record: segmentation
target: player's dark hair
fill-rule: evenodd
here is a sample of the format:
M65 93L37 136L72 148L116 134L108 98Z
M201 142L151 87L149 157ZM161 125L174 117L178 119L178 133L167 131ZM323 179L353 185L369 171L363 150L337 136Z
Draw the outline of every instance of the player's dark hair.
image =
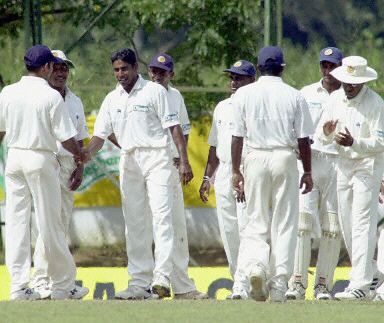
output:
M111 55L111 61L112 65L116 60L121 60L131 65L133 65L138 62L137 61L136 55L134 51L128 48L126 48L118 50Z
M267 60L265 65L258 65L258 68L261 74L262 75L277 76L281 76L282 73L284 69L284 66L282 66L271 61Z

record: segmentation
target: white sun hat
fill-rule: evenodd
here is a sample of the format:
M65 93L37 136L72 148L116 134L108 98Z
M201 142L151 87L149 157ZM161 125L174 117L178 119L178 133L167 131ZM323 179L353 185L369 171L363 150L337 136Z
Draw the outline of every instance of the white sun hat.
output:
M51 50L51 51L54 56L59 58L63 60L68 66L68 67L73 68L75 67L72 61L68 59L63 51L59 50Z
M329 73L338 80L343 83L352 84L360 84L377 79L377 73L374 69L367 66L367 60L360 56L350 56L342 59L342 65L334 69L334 70Z

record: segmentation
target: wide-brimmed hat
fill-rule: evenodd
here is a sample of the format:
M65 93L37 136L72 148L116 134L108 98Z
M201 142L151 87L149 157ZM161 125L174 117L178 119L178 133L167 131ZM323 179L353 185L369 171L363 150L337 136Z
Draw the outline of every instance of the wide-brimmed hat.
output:
M367 65L367 61L365 58L358 56L350 56L342 59L342 65L334 69L334 70L329 73L338 80L343 83L352 84L360 84L377 79L377 72L372 68Z
M75 67L73 62L67 58L67 57L63 51L59 50L53 50L51 51L54 56L57 57L65 62L69 68L73 68Z

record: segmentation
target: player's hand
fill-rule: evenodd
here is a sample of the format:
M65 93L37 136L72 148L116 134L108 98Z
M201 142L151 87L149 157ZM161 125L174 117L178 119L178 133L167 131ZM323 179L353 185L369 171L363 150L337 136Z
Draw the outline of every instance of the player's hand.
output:
M379 203L382 204L384 203L384 181L382 181L381 184L380 188Z
M233 173L232 180L234 190L235 188L236 194L236 200L239 202L245 202L244 183L244 179L243 175L239 172L235 173Z
M326 136L328 136L335 131L338 121L339 120L334 121L332 120L324 123L323 127L323 131Z
M173 157L173 166L175 166L178 170L179 168L180 162L180 158L175 157L174 159Z
M210 182L207 180L203 180L203 181L200 187L199 192L201 200L205 203L208 202L208 198L210 190L210 186L211 186Z
M305 189L302 192L302 194L305 194L310 192L311 191L312 191L313 186L313 182L311 174L303 174L300 181L300 189L303 188Z
M340 145L348 147L353 145L354 140L348 129L345 126L345 133L341 132L337 133L335 137L335 141Z
M81 164L80 163L72 173L69 179L69 189L72 191L74 191L81 185L83 177L84 166Z
M181 183L184 185L188 184L193 178L193 173L190 165L189 162L180 162L179 167L179 174Z

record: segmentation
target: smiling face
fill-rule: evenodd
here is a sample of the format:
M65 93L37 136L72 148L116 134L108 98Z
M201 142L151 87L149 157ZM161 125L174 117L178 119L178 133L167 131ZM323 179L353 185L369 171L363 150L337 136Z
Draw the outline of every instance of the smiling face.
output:
M357 96L363 87L364 85L364 83L360 84L353 84L343 83L342 85L345 93L348 99L352 99Z
M51 74L49 78L49 82L51 86L57 89L61 90L65 88L69 73L69 69L67 65L64 63L60 63L62 64L53 64L53 69Z
M254 82L255 78L250 76L245 75L241 75L233 73L231 73L229 74L230 82L230 89L232 94L236 92L238 88L251 83Z
M112 63L114 74L117 80L124 89L128 92L132 89L138 77L138 67L137 63L136 63L132 65L122 60L118 59L119 60L116 60Z
M150 67L149 70L149 75L152 81L157 83L161 85L166 88L167 88L170 81L173 77L174 76L174 72L165 70L157 67Z

